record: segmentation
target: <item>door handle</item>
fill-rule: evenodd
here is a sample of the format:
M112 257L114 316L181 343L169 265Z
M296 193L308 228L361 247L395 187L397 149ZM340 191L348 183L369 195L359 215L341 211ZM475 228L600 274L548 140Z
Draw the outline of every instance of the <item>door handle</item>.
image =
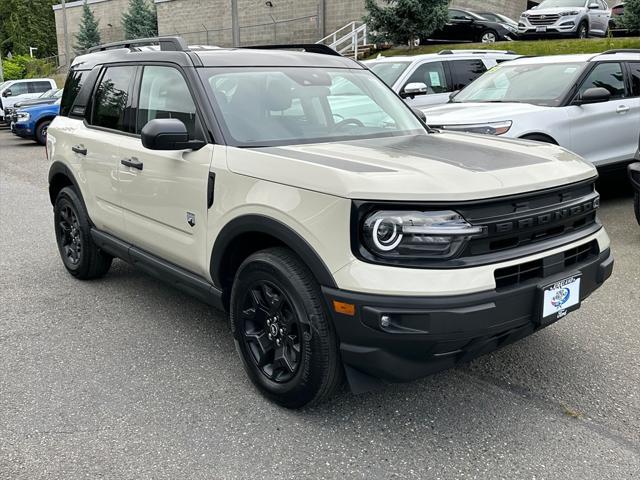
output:
M122 159L121 162L122 165L126 166L140 170L143 170L143 163L133 156L132 158L126 159Z
M616 111L616 113L620 114L624 114L628 112L630 109L630 107L626 106L619 106Z
M72 151L79 154L83 155L87 155L87 150L85 146L84 148L84 145L79 144L81 145L76 145L72 146Z

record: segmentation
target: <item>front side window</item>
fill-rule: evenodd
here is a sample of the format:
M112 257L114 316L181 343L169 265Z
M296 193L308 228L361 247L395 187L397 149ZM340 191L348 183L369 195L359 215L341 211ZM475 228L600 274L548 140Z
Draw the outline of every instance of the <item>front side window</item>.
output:
M229 143L241 147L286 145L360 139L426 133L425 129L404 103L378 78L367 70L304 68L297 67L243 68L208 68L200 70Z
M528 103L543 106L559 106L586 67L585 63L577 63L522 64L504 63L493 68L465 88L455 97L454 102L513 102Z
M398 79L406 70L410 64L410 62L388 62L371 63L367 63L367 67L371 70L389 86L393 86Z
M181 120L186 126L191 138L195 138L196 132L196 107L186 82L184 78L176 68L161 66L145 66L143 72L137 114L137 132L141 131L146 124L153 119L172 118Z
M11 92L11 96L16 96L28 93L28 87L27 82L19 82L21 83L16 83L10 86L8 90L12 91Z
M121 67L108 67L105 71L96 90L93 105L92 125L117 130L125 131L125 115L131 80L134 76L136 67L130 66L123 66Z
M429 62L421 65L415 70L408 81L405 86L410 83L424 83L427 87L427 93L430 94L446 93L452 91L445 75L444 66L442 62Z
M624 98L625 94L624 74L620 63L600 63L590 72L580 88L579 93L582 94L588 89L597 87L604 88L609 91L612 99Z
M51 84L48 82L38 81L40 82L29 82L29 93L38 93L45 92L51 89Z
M455 61L449 62L453 85L453 90L461 90L488 70L482 60L457 60Z

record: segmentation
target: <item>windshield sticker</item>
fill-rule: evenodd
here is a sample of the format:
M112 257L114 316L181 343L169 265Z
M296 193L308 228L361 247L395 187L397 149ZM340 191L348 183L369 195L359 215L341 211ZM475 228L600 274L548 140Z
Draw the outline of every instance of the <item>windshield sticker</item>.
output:
M569 67L564 70L565 75L566 74L572 74L576 72L577 71L577 67Z
M430 82L432 87L439 87L441 86L440 77L438 72L429 72L430 74Z

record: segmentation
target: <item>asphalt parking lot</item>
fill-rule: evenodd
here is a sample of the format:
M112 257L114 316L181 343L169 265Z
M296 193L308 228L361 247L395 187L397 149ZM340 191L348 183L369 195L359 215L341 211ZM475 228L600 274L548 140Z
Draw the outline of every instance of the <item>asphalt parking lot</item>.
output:
M51 209L46 188L48 165L43 148L0 129L0 479L81 478L147 479L324 478L474 478L623 479L640 477L640 228L635 222L631 198L623 174L604 178L601 219L611 235L616 264L613 278L567 318L523 341L461 367L411 384L389 386L382 391L355 396L345 391L327 404L299 412L283 410L267 402L252 388L237 357L224 315L174 290L117 260L106 278L86 283L75 280L65 272L55 246Z

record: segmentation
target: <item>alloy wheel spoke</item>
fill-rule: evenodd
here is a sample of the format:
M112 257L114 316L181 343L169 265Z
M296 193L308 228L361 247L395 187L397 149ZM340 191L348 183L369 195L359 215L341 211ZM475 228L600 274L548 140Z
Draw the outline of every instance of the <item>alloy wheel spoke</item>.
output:
M261 332L257 333L246 333L245 335L249 343L251 343L257 347L256 352L258 357L257 360L258 366L261 367L269 363L270 358L270 354L274 347L273 343L268 337L267 332Z

